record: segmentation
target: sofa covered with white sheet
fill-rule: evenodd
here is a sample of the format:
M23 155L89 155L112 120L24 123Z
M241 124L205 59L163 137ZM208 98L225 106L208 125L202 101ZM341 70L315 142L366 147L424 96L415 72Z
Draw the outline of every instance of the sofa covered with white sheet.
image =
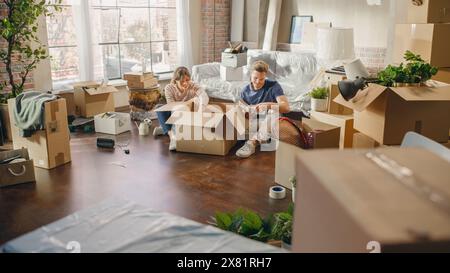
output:
M236 102L239 98L242 90L248 84L250 79L251 65L258 60L264 60L269 66L268 78L279 82L283 89L288 99L292 110L300 110L309 111L310 99L307 94L309 91L308 86L311 81L318 72L319 66L314 52L309 50L298 52L287 52L254 50L249 50L247 66L243 68L243 81L223 81L220 77L220 63L210 63L193 66L192 75L193 80L203 86L210 97L213 98L227 100Z

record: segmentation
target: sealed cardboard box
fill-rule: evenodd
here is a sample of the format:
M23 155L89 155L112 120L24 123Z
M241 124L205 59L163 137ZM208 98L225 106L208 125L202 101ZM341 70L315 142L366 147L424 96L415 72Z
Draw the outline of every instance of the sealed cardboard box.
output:
M329 93L328 108L328 112L329 114L342 115L351 115L353 114L353 110L349 108L337 103L333 101L340 93L337 85L336 84L333 84L329 85Z
M114 103L114 98L113 93L118 92L118 91L115 87L108 85L101 85L94 82L82 82L74 85L74 91L76 110L77 115L84 117L92 117L98 114L108 112L112 112L115 110Z
M432 65L438 67L450 67L450 50L447 49L450 41L450 24L397 24L395 30L394 48L393 57L394 63L400 63L404 62L404 53L408 50L420 55L424 60L428 61Z
M44 116L45 130L36 131L32 136L27 138L20 136L18 127L16 127L13 115L10 118L12 127L13 143L14 150L15 149L27 148L31 159L33 159L35 166L46 169L51 169L67 163L71 161L70 144L69 132L65 99L60 98L56 100L45 103ZM8 104L10 113L13 113L15 105L15 99L9 99Z
M156 111L171 111L172 114L167 123L175 126L177 139L176 143L178 152L184 152L214 155L227 155L237 142L238 137L245 135L245 116L234 104L222 103L214 103L204 107L194 107L192 103L180 102L176 103L171 103L157 109Z
M5 151L0 151L0 188L24 183L33 182L35 181L35 173L33 164L33 160L30 159L27 149L21 149L17 150Z
M353 135L353 148L356 149L371 149L376 148L380 146L380 144L373 139L363 134L358 132Z
M68 116L75 116L76 114L76 108L75 103L74 92L72 91L63 91L59 92L53 93L58 96L65 99L66 100L67 112Z
M370 84L369 87L359 93L353 101L345 101L340 94L335 101L355 110L354 115L354 128L360 132L372 138L380 144L389 145L400 145L406 133L410 131L416 132L440 143L446 143L448 140L448 135L450 124L450 85L445 85L440 83L429 81L428 86L418 87L408 87L390 88L375 84Z
M320 112L311 111L311 118L318 121L332 125L337 126L341 128L340 133L340 137L339 148L341 149L348 148L352 148L353 140L353 134L355 133L354 126L354 119L353 115L339 115Z
M439 68L438 72L434 77L433 75L433 80L434 80L445 83L450 84L450 68Z
M223 66L235 68L242 67L247 65L247 53L240 53L236 54L230 53L224 53L223 51L222 56L222 61L221 63Z
M400 22L403 23L450 23L450 1L446 0L423 0L419 1L403 0L395 0L400 3L397 4L402 7L402 11L406 12L406 22Z
M243 79L243 67L234 68L232 67L228 67L221 65L220 68L220 74L221 80L226 81L242 81Z
M128 88L131 89L150 89L159 88L157 79L149 79L151 80L139 81L128 81L127 84Z
M143 82L149 80L151 80L155 78L154 74L151 72L144 72L146 73L138 72L127 72L129 73L124 73L123 78L125 80L131 82Z
M131 131L131 121L130 114L126 113L110 112L106 112L108 113L101 114L94 117L95 132L114 135L118 135L125 132Z
M290 178L295 175L295 158L297 154L305 151L307 151L299 147L283 141L279 141L277 151L276 149L275 170L275 182L289 189L292 189L292 185L289 181ZM313 135L312 149L321 149L332 148L339 149L340 132L341 128L313 120L305 119L302 122L305 132L314 134Z
M448 207L450 192L448 181L450 174L449 162L426 150L405 148L381 148L376 150L308 151L298 154L296 168L298 193L295 201L292 252L358 252L367 253L372 251L387 252L431 252L450 251L450 221Z

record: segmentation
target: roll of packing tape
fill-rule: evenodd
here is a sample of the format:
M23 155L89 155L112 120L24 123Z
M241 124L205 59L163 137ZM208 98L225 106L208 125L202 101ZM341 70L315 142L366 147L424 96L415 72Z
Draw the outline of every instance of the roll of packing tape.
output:
M270 198L275 199L284 199L286 196L286 191L284 187L278 186L273 186L275 187L271 187L270 190L269 194Z

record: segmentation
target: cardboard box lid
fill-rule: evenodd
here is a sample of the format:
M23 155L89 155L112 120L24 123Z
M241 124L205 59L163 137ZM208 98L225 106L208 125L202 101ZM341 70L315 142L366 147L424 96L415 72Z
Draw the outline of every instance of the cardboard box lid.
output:
M19 156L27 160L30 160L28 151L25 147L21 149L6 151L0 151L0 161L14 157Z
M85 81L83 82L78 82L73 84L73 88L76 89L74 88L89 87L96 87L100 85L99 83L92 81Z
M96 87L83 87L83 91L84 89L89 95L93 96L98 95L111 93L118 92L118 91L115 87L111 86L100 86Z
M337 151L327 150L307 151L297 155L297 163L307 168L311 175L304 175L308 177L314 177L350 215L374 240L382 242L410 242L418 240L414 236L414 232L425 232L431 240L450 240L450 220L448 208L443 207L430 200L430 195L423 194L425 188L432 189L432 192L450 198L450 185L448 181L450 174L450 164L440 157L424 149L410 148L382 148L375 150L353 150ZM412 172L413 186L399 179L392 173L382 167L383 163L396 168L391 169L400 170L404 173ZM375 152L378 157L382 155L386 157L379 165L365 154ZM299 187L301 187L301 178L298 178Z
M302 122L303 127L305 128L307 132L310 132L318 130L319 131L328 131L338 129L340 129L340 127L335 126L328 124L312 119L303 119Z
M211 128L217 128L223 120L224 114L222 113L195 112L180 111L175 111L171 116L165 123L175 125L181 125L198 127Z
M156 112L168 112L181 111L185 111L188 109L192 109L193 105L193 103L189 102L173 102L164 105L154 110Z
M428 81L427 86L415 87L387 87L376 84L369 84L369 87L359 92L354 100L346 101L340 94L333 100L337 103L343 105L359 112L363 111L383 93L390 90L402 98L407 101L450 101L450 85L446 85L435 81Z

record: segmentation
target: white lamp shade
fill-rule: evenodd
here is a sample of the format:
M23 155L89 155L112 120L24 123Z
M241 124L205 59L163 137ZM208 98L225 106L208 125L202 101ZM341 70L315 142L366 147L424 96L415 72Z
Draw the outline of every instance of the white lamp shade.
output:
M325 60L346 60L355 58L354 47L354 40L353 29L349 28L318 28L317 35L317 58Z
M369 74L366 68L359 58L354 60L344 65L346 76L349 80L355 80L358 78L368 78Z

